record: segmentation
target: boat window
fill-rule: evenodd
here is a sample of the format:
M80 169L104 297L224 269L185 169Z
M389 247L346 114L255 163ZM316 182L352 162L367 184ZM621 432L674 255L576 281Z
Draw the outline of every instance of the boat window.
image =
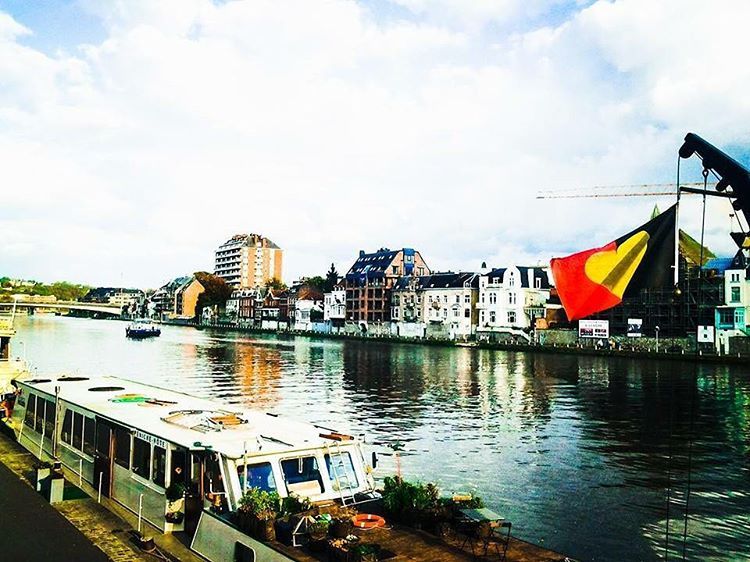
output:
M126 430L121 428L117 428L114 430L115 434L115 462L125 468L129 468L130 462L131 434Z
M186 471L187 453L184 449L176 449L171 451L171 469L170 484L179 483L185 484L187 479Z
M54 434L55 428L55 403L51 401L45 400L45 435L50 437Z
M69 445L72 443L72 432L73 414L72 410L67 409L64 416L63 425L61 435L61 440L65 443Z
M95 387L89 388L90 393L91 392L105 392L120 391L124 390L124 387L116 386L98 386L100 387Z
M37 395L36 405L35 420L35 431L40 434L43 432L44 422L45 404L45 400Z
M151 463L151 447L150 443L134 436L133 444L132 471L143 478L148 479L150 475Z
M352 459L349 452L341 452L343 453L331 455L326 454L325 459L326 465L333 488L337 492L342 488L357 488L358 482Z
M28 397L25 414L24 424L33 429L35 422L35 411L36 395L30 394Z
M281 465L288 491L296 493L302 496L307 497L318 494L323 493L323 485L316 458L313 456L308 456L282 460Z
M152 481L163 488L165 485L166 457L166 450L159 446L155 445L153 449L153 454Z
M96 448L97 452L101 453L104 457L109 458L110 456L111 434L110 428L100 422L96 427Z
M95 420L91 418L84 418L83 448L83 452L88 455L93 457L95 453L95 446L94 442L95 436Z
M276 486L271 463L265 462L266 463L250 464L243 466L241 465L237 467L242 491L245 489L245 479L247 475L247 488L251 487L258 488L265 491L276 491Z
M72 444L75 449L82 450L83 427L84 417L83 415L77 412L74 412L73 422L73 429Z

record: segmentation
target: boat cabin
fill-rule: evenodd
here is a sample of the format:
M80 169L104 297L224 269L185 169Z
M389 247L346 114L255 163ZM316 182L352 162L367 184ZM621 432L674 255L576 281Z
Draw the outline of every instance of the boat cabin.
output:
M347 503L374 490L372 475L362 453L361 441L330 429L295 421L273 414L250 410L115 377L67 377L17 380L18 392L12 419L19 443L43 461L56 459L101 494L131 510L162 532L185 531L195 535L202 517L211 517L203 524L215 534L216 521L235 509L248 486L277 491L282 498L293 493L313 501L336 500Z

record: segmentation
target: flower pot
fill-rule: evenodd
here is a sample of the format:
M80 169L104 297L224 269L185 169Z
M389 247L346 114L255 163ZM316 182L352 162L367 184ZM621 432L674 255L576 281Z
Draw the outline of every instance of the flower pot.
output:
M254 537L262 541L267 542L275 540L275 528L273 519L266 519L264 520L256 519L254 527Z
M278 520L275 523L275 527L276 539L280 542L286 545L291 546L293 542L293 532L295 525L292 521Z

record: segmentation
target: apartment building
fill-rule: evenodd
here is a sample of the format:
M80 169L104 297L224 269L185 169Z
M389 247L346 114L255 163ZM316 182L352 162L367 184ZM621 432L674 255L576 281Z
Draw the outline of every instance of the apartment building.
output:
M222 277L230 285L236 288L256 288L264 286L268 280L273 278L281 280L283 263L283 250L269 239L257 234L237 234L222 244L215 252L215 275Z
M430 271L419 252L410 248L395 250L382 248L375 252L369 253L362 251L345 276L346 304L346 320L357 323L361 331L366 331L369 322L390 322L391 310L391 289L400 277L415 275L420 276L429 275Z

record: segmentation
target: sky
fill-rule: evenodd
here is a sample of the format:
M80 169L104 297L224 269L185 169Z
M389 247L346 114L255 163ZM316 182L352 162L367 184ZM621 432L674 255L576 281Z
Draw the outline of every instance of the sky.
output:
M302 275L323 275L332 262L343 274L362 249L416 247L433 270L477 270L483 261L492 266L546 264L548 259L609 242L647 220L655 203L666 209L672 198L536 199L537 191L676 181L677 152L687 131L695 132L746 164L750 163L750 68L748 64L750 5L747 1L629 0L607 1L530 0L0 0L0 276L154 288L179 275L212 268L215 248L235 233L256 231L285 249L284 279L289 283ZM729 204L712 200L708 206L706 242L716 253L731 254ZM700 236L700 197L685 197L680 212L681 228ZM700 165L690 159L681 163L682 181L700 180Z

